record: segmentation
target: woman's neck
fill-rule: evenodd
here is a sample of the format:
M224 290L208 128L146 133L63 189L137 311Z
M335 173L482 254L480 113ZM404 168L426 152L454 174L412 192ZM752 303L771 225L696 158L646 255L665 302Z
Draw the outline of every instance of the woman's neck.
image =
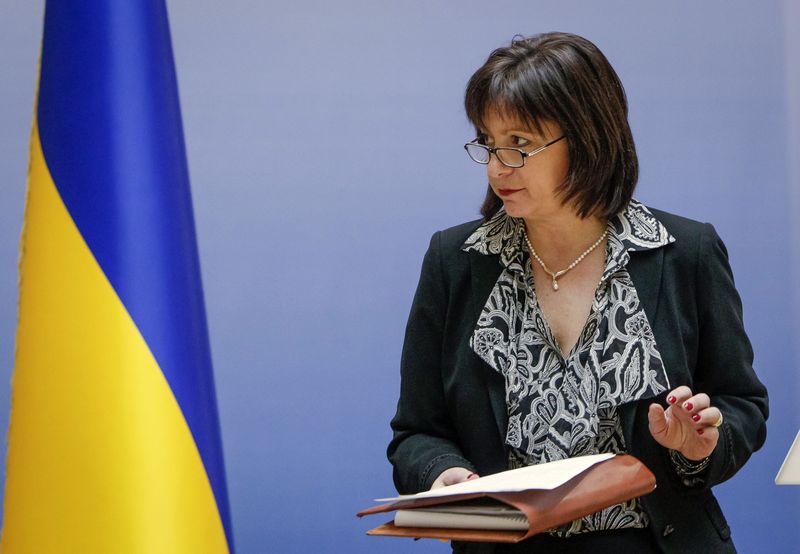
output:
M593 216L582 219L569 209L564 209L545 217L539 217L535 219L524 218L528 237L539 257L543 259L546 264L554 270L559 270L571 263L587 249L597 241L607 226L607 222L603 219Z

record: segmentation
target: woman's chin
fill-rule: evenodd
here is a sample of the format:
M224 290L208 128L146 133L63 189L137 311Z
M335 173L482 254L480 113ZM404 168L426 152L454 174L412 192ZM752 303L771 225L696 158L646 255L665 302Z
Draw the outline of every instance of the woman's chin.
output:
M528 212L519 203L512 200L504 200L503 203L505 211L508 215L515 218L519 218L523 217Z

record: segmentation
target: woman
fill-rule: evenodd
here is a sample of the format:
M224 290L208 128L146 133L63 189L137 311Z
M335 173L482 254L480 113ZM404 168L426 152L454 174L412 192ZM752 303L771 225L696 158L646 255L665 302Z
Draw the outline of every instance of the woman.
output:
M712 226L646 207L632 198L638 167L622 84L603 54L587 39L564 33L545 33L494 51L468 83L465 100L467 114L477 131L477 138L464 146L473 160L487 166L489 188L478 220L433 234L407 325L402 361L402 386L388 453L399 492L413 493L516 467L600 452L627 452L639 458L656 476L658 487L652 494L611 507L514 546L454 542L456 552L595 552L627 547L632 552L735 552L729 529L710 488L731 477L766 440L767 393L752 369L752 349L743 327L740 299L734 285L725 247Z

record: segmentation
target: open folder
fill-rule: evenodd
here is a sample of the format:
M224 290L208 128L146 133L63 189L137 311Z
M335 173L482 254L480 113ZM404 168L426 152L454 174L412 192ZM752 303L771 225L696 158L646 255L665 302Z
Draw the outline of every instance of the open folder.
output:
M359 512L359 516L396 511L394 520L368 531L368 535L426 538L487 542L519 542L536 534L601 510L606 507L650 493L656 488L655 476L638 460L630 455L603 454L574 458L512 470L417 494L391 498L388 502Z

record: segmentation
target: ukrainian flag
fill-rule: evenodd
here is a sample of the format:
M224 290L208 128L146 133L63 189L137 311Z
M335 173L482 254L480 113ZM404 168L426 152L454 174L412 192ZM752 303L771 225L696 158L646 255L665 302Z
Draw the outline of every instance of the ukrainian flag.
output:
M10 427L1 551L5 553L216 553L232 551L231 529L179 105L167 15L163 0L49 0L46 7L38 92L31 136L27 202L21 245L19 317Z

